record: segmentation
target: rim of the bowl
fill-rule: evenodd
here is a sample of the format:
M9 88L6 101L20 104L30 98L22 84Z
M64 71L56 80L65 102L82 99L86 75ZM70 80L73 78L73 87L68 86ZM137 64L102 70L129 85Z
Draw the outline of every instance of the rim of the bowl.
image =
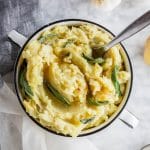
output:
M20 56L22 53L22 52L29 41L39 32L45 28L58 23L68 22L75 21L83 22L93 24L103 29L109 33L113 36L116 36L110 30L99 24L92 21L81 19L63 19L61 20L55 21L51 23L45 25L40 28L33 33L24 44L21 48L21 49L17 57L14 68L14 78L15 90L20 104L28 117L39 126L47 131L56 135L67 137L72 137L69 135L65 135L61 133L58 133L45 127L42 125L35 119L31 116L30 116L28 112L26 112L25 108L19 95L19 89L17 87L17 80L18 80L16 75L17 73L17 69ZM88 133L79 134L78 137L81 137L93 134L98 132L104 129L110 125L114 120L116 120L120 114L122 112L128 101L131 93L133 81L133 71L130 59L128 54L124 46L123 46L121 42L120 44L124 51L128 61L130 70L131 72L131 78L130 85L127 97L122 107L118 113L116 114L112 120L102 127L96 130L92 131Z

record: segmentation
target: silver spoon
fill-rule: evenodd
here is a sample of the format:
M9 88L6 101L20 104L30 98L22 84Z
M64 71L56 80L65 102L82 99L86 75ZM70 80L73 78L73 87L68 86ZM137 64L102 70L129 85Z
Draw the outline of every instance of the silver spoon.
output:
M93 49L93 55L94 57L98 57L103 56L105 52L109 50L110 48L126 39L130 37L141 30L146 27L150 24L150 11L147 11L147 12L133 22L128 26L117 36L111 41L105 45L100 47L95 47L91 48Z

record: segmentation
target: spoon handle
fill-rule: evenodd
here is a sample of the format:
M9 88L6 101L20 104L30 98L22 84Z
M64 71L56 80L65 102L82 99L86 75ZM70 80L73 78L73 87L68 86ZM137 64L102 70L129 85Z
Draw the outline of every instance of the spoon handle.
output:
M126 39L130 37L147 26L150 24L150 10L148 11L140 17L133 22L128 26L117 36L110 42L105 46L106 50L107 50L117 44Z

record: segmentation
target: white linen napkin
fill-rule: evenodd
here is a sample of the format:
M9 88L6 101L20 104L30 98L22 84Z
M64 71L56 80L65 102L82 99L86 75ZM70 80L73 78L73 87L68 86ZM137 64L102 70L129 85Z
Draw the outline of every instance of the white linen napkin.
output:
M17 122L16 125L18 129L18 130L22 129L22 144L23 150L61 150L75 150L79 149L93 150L97 150L97 149L91 141L86 138L75 138L63 137L55 135L46 131L39 127L31 120L29 118L22 109L17 98L12 89L9 88L5 82L2 88L0 88L0 112L17 115L19 115L18 120L21 116L22 118L22 127L18 126ZM5 150L10 150L10 148L5 148ZM14 150L15 147L11 147L12 150ZM13 87L12 84L11 87Z

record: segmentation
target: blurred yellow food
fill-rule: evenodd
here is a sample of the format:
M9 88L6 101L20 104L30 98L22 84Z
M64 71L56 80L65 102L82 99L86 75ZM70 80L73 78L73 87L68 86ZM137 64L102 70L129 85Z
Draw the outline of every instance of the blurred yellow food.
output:
M114 9L116 7L121 3L121 0L92 0L92 3L99 7L99 9L101 9L103 11L110 11Z
M81 133L82 130L97 126L108 120L111 115L117 110L119 104L122 100L127 82L130 76L128 72L125 69L124 64L120 52L122 49L119 45L115 46L102 58L103 63L91 62L91 60L95 60L92 56L92 46L99 46L109 42L111 39L109 35L95 26L96 25L84 24L76 26L68 26L64 25L56 26L51 29L44 30L37 39L34 39L29 42L22 53L21 58L26 60L27 64L26 78L27 82L23 81L20 83L25 84L26 95L24 97L24 105L27 112L39 122L39 123L53 131L67 135L76 136ZM62 103L62 97L58 96L58 92L66 98L63 102L67 99L69 107ZM55 88L57 92L50 89L45 84L45 80ZM119 89L123 93L119 96ZM84 56L92 58L89 60ZM57 93L57 96L53 93ZM28 95L30 92L30 98Z
M103 0L93 0L91 1L97 5L99 5L103 3L105 1Z
M149 37L146 42L145 45L144 55L144 59L145 63L150 65L150 37Z

